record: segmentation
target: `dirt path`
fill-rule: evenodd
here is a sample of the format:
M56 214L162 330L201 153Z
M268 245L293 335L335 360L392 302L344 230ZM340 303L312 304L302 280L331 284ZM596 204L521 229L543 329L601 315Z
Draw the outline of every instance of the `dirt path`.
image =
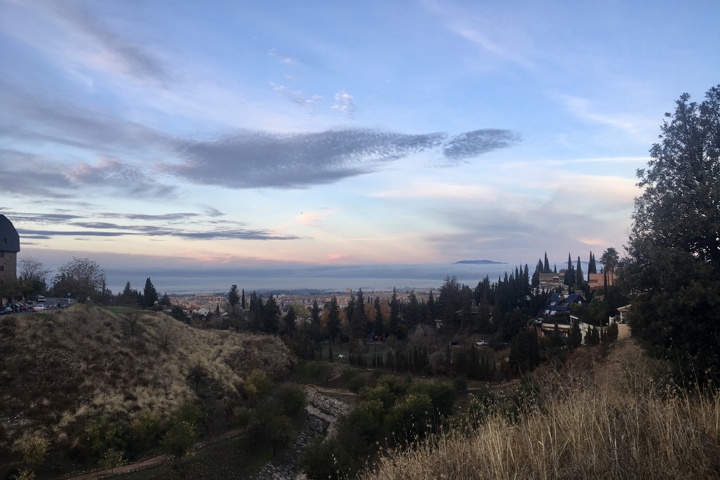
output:
M155 467L165 463L173 458L171 455L165 454L147 458L142 460L110 469L94 471L76 476L64 477L67 480L94 480L116 475L130 473ZM234 429L217 436L198 442L193 446L193 451L199 450L215 443L237 437L242 432L238 429Z
M335 397L356 397L357 395L348 391L311 386L305 386L307 402L306 411L311 417L315 417L328 424L325 435L332 435L337 418L350 408L349 404ZM110 469L94 471L74 476L64 477L64 480L96 480L116 475L125 474L156 467L173 459L171 455L164 454L146 458L136 462ZM196 451L215 443L237 437L241 432L238 428L196 443L192 449ZM299 459L294 458L302 453L295 452L292 459L292 463ZM284 458L281 463L288 463L290 459ZM306 446L308 441L304 440L301 446Z

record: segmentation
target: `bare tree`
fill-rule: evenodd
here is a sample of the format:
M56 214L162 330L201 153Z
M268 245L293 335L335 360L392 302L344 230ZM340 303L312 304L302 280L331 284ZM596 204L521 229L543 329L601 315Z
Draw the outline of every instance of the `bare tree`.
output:
M19 276L26 281L40 281L44 283L46 277L50 272L38 258L30 256L31 257L24 257L18 260L19 272Z

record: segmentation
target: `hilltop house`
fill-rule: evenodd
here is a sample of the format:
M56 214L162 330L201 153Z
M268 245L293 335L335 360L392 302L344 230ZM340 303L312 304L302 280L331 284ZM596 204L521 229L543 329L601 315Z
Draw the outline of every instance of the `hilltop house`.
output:
M551 295L551 296L543 307L538 312L536 317L539 321L546 317L561 316L565 314L569 316L572 305L582 305L585 300L582 295L576 294L556 294Z
M607 275L604 273L597 273L593 274L588 274L588 282L590 290L594 291L605 287L605 280L607 277L607 282L608 286L615 286L616 276L614 273L607 273Z
M17 279L17 255L20 250L20 244L18 232L10 221L4 215L0 214L0 281L7 279Z
M539 288L542 290L549 290L557 288L562 287L563 283L563 272L560 273L556 272L544 272L539 274Z

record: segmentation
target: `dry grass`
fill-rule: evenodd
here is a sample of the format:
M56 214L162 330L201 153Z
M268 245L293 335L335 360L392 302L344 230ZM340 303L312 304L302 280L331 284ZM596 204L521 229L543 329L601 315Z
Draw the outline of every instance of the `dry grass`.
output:
M720 478L720 397L682 393L657 380L657 364L646 359L631 340L619 345L604 359L585 350L561 371L540 371L534 380L540 385L541 405L515 422L500 414L493 414L479 427L470 431L459 429L406 451L398 451L379 460L376 471L364 474L365 479L596 479L661 478L665 479Z
M99 413L128 421L141 412L154 412L163 417L185 400L195 398L192 382L187 381L192 368L200 366L209 380L228 398L237 396L243 380L253 369L261 369L272 377L286 374L291 366L291 354L281 341L274 337L242 334L226 331L194 329L162 313L136 312L133 326L127 314L117 315L97 306L78 305L68 309L35 314L3 317L0 344L0 446L7 448L27 430L40 430L54 443L71 443L78 432L72 426L87 417Z

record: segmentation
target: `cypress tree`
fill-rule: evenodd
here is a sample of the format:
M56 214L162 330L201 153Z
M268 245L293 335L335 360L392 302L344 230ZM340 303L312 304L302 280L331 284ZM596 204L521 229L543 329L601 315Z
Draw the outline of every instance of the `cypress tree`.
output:
M576 283L579 288L582 288L584 276L582 270L580 257L578 256L577 262L576 273Z

